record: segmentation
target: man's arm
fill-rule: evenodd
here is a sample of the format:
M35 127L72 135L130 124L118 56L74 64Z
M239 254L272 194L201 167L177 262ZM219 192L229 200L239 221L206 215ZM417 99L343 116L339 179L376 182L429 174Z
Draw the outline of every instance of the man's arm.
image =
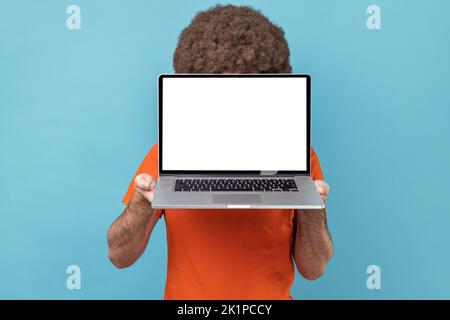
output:
M297 210L296 229L294 248L294 260L299 271L302 276L309 280L314 280L325 274L326 266L333 253L333 243L328 228L327 223L326 208L319 210ZM315 181L316 187L325 202L329 192L329 186L323 181Z
M141 256L145 249L149 240L151 233L159 218L153 215L154 211L151 206L151 202L153 198L153 193L156 182L154 178L146 174L142 174L136 177L135 182L136 188L132 198L127 207L121 215L111 226L107 236L109 248L109 258L114 265L118 268L124 268L131 265Z

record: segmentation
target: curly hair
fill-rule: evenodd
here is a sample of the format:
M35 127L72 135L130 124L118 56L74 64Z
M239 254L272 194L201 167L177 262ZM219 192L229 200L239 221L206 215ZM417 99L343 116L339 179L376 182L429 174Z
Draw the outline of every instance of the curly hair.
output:
M197 13L190 24L184 29L180 35L173 59L174 70L178 73L290 73L292 70L289 59L289 48L282 29L271 22L261 12L246 6L218 5L205 11Z

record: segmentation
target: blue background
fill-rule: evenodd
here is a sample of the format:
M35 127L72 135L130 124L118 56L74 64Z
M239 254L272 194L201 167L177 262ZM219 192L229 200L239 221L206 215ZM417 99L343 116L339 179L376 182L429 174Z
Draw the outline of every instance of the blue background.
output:
M172 55L179 34L198 10L206 9L217 1L99 1L1 0L0 5L0 215L0 298L145 298L158 299L163 297L166 269L166 242L164 220L158 223L144 256L130 269L116 270L107 258L106 230L123 209L121 200L135 171L148 150L156 141L156 74L172 71ZM284 29L290 46L294 72L312 73L313 79L313 144L319 154L326 178L333 189L329 201L329 223L335 244L335 254L324 277L313 283L297 277L291 292L295 298L359 298L363 299L398 298L450 298L450 221L449 186L450 88L448 79L450 68L450 2L446 0L420 1L395 0L293 1L231 1L253 5ZM380 5L382 14L382 31L369 31L366 26L366 8L371 4ZM71 3L81 6L82 30L72 32L66 28L66 9ZM72 264L80 265L82 273L82 290L66 289L66 267ZM382 272L382 290L368 290L366 268L372 264L380 265Z

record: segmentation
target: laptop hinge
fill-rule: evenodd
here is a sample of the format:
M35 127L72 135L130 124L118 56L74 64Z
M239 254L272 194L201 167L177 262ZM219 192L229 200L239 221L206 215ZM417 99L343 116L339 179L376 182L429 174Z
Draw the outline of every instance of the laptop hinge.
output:
M278 171L262 171L260 172L261 176L269 176L276 175Z

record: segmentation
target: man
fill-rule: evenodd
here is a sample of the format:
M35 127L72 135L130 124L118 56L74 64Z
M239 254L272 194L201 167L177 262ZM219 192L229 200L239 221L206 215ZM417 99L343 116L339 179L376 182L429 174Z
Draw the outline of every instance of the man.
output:
M326 265L332 255L333 245L327 227L326 210L233 210L229 209L215 210L165 210L164 214L167 230L168 252L168 264L165 299L291 299L290 288L294 280L294 261L300 273L309 280L318 279L325 271ZM174 56L174 68L177 73L290 73L289 49L282 30L257 11L250 8L229 5L214 7L204 12L198 13L189 26L181 33ZM127 206L123 213L113 224L108 232L109 258L116 267L124 268L133 264L145 250L152 230L164 212L152 209L153 192L158 174L158 148L155 144L144 159L123 201ZM319 192L325 202L330 188L323 180L320 164L315 151L311 150L311 174Z

